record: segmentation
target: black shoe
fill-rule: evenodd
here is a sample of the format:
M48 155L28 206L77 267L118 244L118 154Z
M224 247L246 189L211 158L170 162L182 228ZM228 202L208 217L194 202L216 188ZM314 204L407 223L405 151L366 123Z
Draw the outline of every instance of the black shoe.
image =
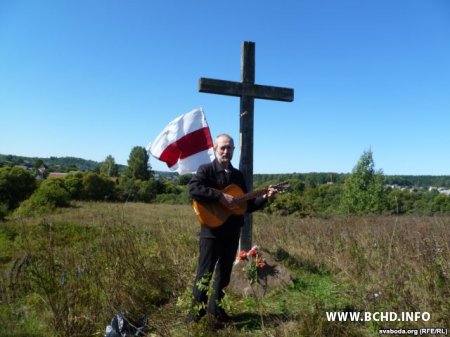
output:
M233 318L224 312L226 311L221 311L215 315L216 320L222 323L227 323L232 322Z

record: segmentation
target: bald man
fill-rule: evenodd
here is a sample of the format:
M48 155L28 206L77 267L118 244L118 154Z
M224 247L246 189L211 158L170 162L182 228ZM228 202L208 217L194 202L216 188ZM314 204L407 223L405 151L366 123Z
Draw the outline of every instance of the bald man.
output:
M200 236L200 252L197 272L193 289L194 299L193 307L200 307L200 311L193 309L188 317L189 321L198 321L208 312L219 321L224 322L230 321L231 317L226 313L220 305L224 295L224 289L229 283L233 265L236 257L239 241L241 228L244 224L244 215L232 215L219 227L215 228L201 227ZM231 162L234 150L234 141L228 134L222 134L216 137L214 148L216 158L213 162L200 166L190 182L188 191L191 198L200 202L218 202L227 207L232 206L235 202L234 197L221 191L230 184L234 184L240 187L244 193L247 193L247 188L243 174L232 166ZM272 188L266 195L248 201L247 212L252 212L263 207L267 198L276 193ZM214 279L211 297L208 304L207 290L214 271Z

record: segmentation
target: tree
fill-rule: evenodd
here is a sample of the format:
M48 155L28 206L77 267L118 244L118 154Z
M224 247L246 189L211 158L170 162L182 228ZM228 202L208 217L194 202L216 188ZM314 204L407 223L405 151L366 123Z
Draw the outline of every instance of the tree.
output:
M35 178L31 173L19 167L5 167L0 169L0 204L6 205L7 209L11 210L19 206L19 203L26 199L34 192L37 187Z
M103 175L110 177L117 177L118 175L118 166L115 162L115 159L110 155L108 155L103 163L101 164L100 169L100 173Z
M69 193L71 198L77 200L82 198L83 188L83 173L79 172L75 173L71 173L67 175L64 179L64 183L66 188Z
M177 181L179 185L188 185L188 184L193 176L192 174L182 174L184 175L179 175Z
M80 170L77 165L73 164L68 165L65 169L65 172L69 172L68 173L72 172L76 172L80 171Z
M386 203L386 195L384 187L384 181L385 179L382 170L376 171L372 151L368 150L363 153L354 169L353 167L352 174L344 181L343 196L341 205L343 212L350 214L373 214L380 213L384 210Z
M136 183L135 184L136 180L132 179L125 175L119 180L119 183L116 188L117 198L118 200L123 201L138 201L138 191L139 189Z
M82 197L87 200L99 200L114 199L114 183L107 178L99 175L93 172L90 172L83 175L82 184Z
M149 160L149 156L147 152L144 147L136 146L132 149L128 161L128 168L126 172L127 176L133 179L146 180L150 179L152 175L150 169Z
M437 195L433 202L431 206L431 210L433 213L437 213L444 214L450 212L450 197L444 194L440 194L438 195Z
M35 169L39 169L40 167L44 165L44 161L41 159L36 159L34 163L34 167Z

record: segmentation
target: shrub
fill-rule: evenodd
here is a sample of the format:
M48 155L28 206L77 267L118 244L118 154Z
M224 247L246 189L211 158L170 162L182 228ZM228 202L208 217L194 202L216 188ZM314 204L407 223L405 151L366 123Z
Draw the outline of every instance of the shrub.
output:
M32 194L30 198L23 202L17 210L16 214L23 215L33 215L46 213L58 207L65 207L69 206L70 200L70 194L66 189L63 180L47 180L42 182L37 190Z
M152 201L156 196L157 192L156 180L146 180L144 181L140 180L136 180L135 183L137 187L137 197L139 201L148 202Z
M122 201L134 201L151 202L155 200L159 194L166 193L166 184L164 181L152 179L148 180L132 179L127 177L123 177L120 182L117 188L118 199Z
M113 199L114 195L114 183L105 177L103 177L96 173L90 172L83 176L82 183L82 197L87 200L98 200Z
M388 192L387 199L387 208L390 213L395 214L422 213L423 209L419 210L417 207L420 205L418 203L421 199L421 195L417 193L412 193L406 190L394 189Z
M450 212L450 197L443 194L439 194L434 200L431 206L431 209L433 213L437 213L444 214Z
M329 184L325 185L319 185L314 188L307 188L303 194L304 209L309 209L309 215L316 216L322 216L320 217L330 216L338 213L338 209L341 201L342 185L334 184Z
M273 202L269 203L271 204L267 206L267 212L282 215L286 215L295 213L302 216L306 216L311 215L312 210L306 205L302 199L301 195L294 193L290 194L283 194L276 197Z
M184 189L180 186L169 180L166 180L166 179L162 181L163 186L163 190L161 191L160 189L159 193L164 193L177 194L182 193Z
M182 175L179 175L177 181L178 185L182 185L183 186L188 185L188 184L193 176L192 174L186 174Z
M83 186L83 174L81 173L74 173L67 175L64 179L64 183L72 199L80 199L82 198Z
M0 204L3 204L2 208L4 212L17 208L21 202L30 196L36 188L36 181L33 175L29 172L19 167L5 167L0 169Z
M134 180L125 176L123 176L120 180L118 185L116 189L117 199L121 201L136 201L137 199L138 189L136 185Z

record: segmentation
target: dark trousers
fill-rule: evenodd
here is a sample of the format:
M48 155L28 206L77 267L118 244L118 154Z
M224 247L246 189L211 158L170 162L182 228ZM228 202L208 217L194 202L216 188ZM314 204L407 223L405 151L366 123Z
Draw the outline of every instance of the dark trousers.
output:
M226 238L200 238L200 254L197 274L193 288L194 304L203 303L206 308L208 300L207 289L209 285L214 271L214 279L211 296L207 307L209 312L216 316L220 314L221 310L220 306L218 305L224 296L224 289L229 283L233 265L235 260L239 242L239 235ZM203 316L207 311L201 310L199 316ZM199 282L204 286L198 287Z

